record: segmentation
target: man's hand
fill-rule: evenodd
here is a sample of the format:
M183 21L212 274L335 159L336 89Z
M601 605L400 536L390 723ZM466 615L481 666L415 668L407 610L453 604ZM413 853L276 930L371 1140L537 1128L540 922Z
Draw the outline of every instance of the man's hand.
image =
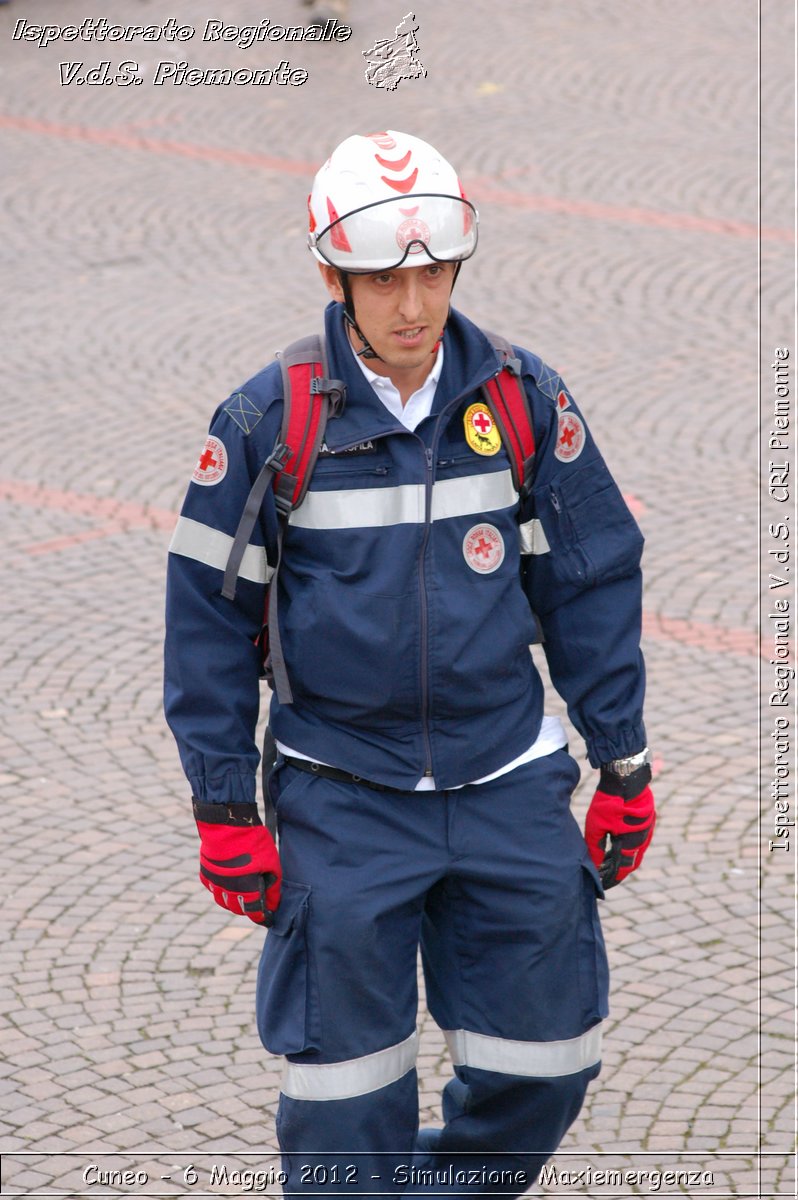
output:
M243 914L257 924L271 926L279 903L282 873L277 850L273 839L261 821L256 804L202 804L195 799L192 804L201 841L199 878L220 906L239 915Z
M624 778L602 769L598 788L592 800L586 817L585 836L591 859L599 871L605 891L621 882L639 866L652 839L656 816L653 795L649 786L650 768L645 767Z

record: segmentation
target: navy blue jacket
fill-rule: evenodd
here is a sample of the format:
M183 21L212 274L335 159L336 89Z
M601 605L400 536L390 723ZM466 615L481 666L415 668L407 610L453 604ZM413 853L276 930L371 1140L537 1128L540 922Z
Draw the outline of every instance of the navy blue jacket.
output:
M351 356L339 304L329 304L325 317L330 374L347 385L344 411L330 421L308 495L289 520L278 579L281 639L294 700L289 706L271 697L270 725L277 739L308 756L378 782L412 789L425 772L444 790L492 773L525 751L538 735L544 691L528 647L542 636L552 681L565 700L593 765L637 752L646 744L642 716L644 671L640 649L642 537L563 382L533 354L517 349L533 414L537 451L533 487L522 505L513 487L506 451L479 453L468 444L464 424L468 408L481 400L479 386L499 369L496 354L482 331L453 309L444 334L444 362L430 416L410 433L381 404ZM255 794L260 664L257 646L278 532L272 491L268 492L243 562L234 603L221 597L223 567L252 482L278 439L282 409L281 374L274 362L229 397L216 412L170 548L167 599L165 706L194 795L205 802L253 801Z

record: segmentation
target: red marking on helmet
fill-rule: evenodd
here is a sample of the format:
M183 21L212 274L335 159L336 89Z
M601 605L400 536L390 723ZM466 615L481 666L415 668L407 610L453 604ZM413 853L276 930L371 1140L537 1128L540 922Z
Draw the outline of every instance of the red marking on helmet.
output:
M397 171L403 170L408 164L410 160L412 151L408 150L406 154L401 159L392 161L383 158L379 155L375 155L376 161L384 168Z
M458 177L458 183L461 199L466 202L463 206L463 233L466 234L470 232L473 224L473 213L468 203L462 184Z
M344 230L341 225L336 223L340 220L330 198L327 196L327 203L328 213L332 227L330 232L331 242L334 248L346 252L352 252L352 249Z
M409 209L401 208L399 210L401 214L409 218L414 216L419 210L419 206L415 206Z
M396 141L385 130L365 135L365 136L376 143L382 150L390 150L396 148Z
M309 194L307 200L309 216L309 230L312 234L316 228L316 222L311 205L311 194Z
M381 175L381 180L396 191L403 193L409 192L414 185L418 175L418 168L415 168L411 176L404 180L393 180Z

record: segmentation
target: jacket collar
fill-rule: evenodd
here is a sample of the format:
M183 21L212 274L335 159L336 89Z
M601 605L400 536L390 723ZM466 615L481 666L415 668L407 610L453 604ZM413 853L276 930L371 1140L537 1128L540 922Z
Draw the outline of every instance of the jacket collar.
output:
M326 441L330 449L337 449L392 432L407 432L379 400L353 358L344 321L342 304L332 301L325 310L325 329L327 344L329 376L344 381L346 389L346 399L341 415L327 422ZM451 402L476 390L498 370L496 355L489 341L478 327L456 310L451 309L444 334L444 364L432 406L432 415L438 414Z

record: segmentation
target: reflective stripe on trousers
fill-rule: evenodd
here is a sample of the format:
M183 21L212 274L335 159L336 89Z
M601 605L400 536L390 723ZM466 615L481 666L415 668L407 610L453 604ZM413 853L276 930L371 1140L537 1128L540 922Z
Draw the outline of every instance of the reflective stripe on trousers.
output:
M597 1025L579 1037L565 1041L543 1042L525 1042L486 1036L465 1030L443 1031L454 1065L470 1066L497 1073L538 1077L565 1076L599 1064L601 1055L601 1026ZM394 1083L415 1066L418 1049L418 1031L403 1042L366 1056L333 1064L310 1065L285 1061L280 1092L291 1098L308 1101L326 1101L352 1098L368 1094Z

